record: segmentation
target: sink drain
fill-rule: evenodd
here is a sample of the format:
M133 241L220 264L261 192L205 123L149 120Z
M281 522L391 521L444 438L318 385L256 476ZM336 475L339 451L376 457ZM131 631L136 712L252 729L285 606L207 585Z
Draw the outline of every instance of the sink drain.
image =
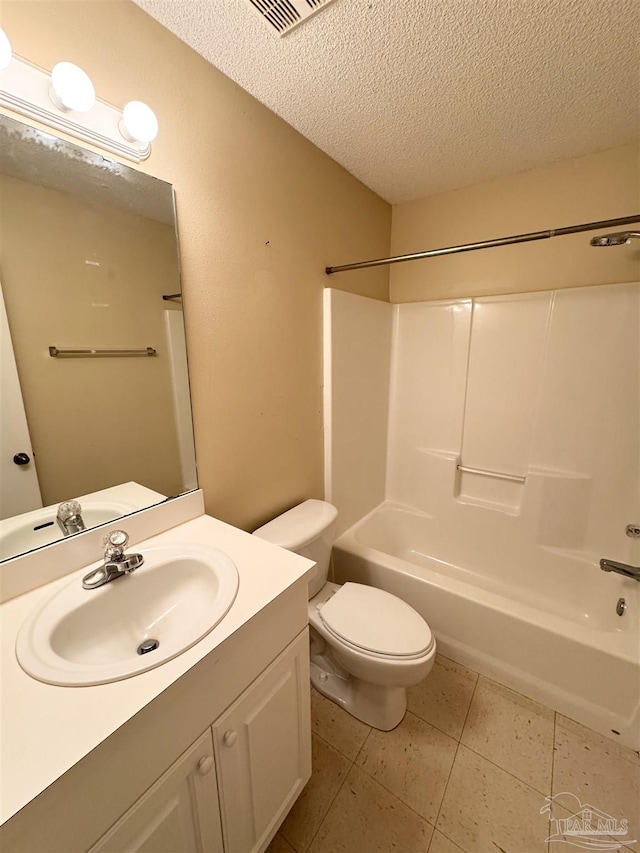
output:
M143 655L153 651L157 649L160 644L158 640L150 638L144 641L138 646L137 651L138 655Z

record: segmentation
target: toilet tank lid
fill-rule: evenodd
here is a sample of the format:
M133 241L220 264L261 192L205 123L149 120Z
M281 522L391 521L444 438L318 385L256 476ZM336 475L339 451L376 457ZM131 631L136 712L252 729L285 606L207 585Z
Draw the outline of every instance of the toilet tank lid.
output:
M323 534L326 529L337 520L338 511L335 506L325 501L313 499L309 499L287 511L254 531L254 535L292 551L298 550Z

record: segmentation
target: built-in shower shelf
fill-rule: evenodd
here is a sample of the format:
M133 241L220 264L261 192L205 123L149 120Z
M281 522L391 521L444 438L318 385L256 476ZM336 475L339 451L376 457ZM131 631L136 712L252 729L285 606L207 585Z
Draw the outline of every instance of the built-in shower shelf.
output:
M452 492L455 499L461 502L513 515L519 515L526 483L526 476L519 474L496 471L482 466L463 465L459 460L455 467Z
M595 569L599 567L599 561L602 555L586 551L577 549L548 546L541 546L543 550L563 558L583 563L587 566Z

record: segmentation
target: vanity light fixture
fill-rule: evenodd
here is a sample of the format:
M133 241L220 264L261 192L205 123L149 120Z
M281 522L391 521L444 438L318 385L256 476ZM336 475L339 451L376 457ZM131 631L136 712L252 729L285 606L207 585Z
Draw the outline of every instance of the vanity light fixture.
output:
M6 34L2 28L0 28L0 70L4 70L10 65L12 58L12 51L11 44Z
M84 70L70 62L58 62L50 73L21 57L13 55L7 35L0 28L0 109L6 109L51 130L59 132L136 163L148 158L151 152L150 144L158 132L158 121L151 108L139 101L131 101L121 110L97 97L93 83Z
M88 112L94 106L96 99L95 89L89 76L78 66L70 62L59 62L53 68L51 74L51 88L49 93L52 103L61 110L80 112Z

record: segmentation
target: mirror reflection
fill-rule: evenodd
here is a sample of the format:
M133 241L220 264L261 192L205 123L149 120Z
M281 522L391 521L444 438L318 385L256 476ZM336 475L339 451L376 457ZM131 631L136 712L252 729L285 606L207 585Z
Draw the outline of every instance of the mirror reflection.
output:
M8 558L161 501L197 487L172 186L164 182L5 117L0 117L0 358L1 362L0 473L0 560Z

